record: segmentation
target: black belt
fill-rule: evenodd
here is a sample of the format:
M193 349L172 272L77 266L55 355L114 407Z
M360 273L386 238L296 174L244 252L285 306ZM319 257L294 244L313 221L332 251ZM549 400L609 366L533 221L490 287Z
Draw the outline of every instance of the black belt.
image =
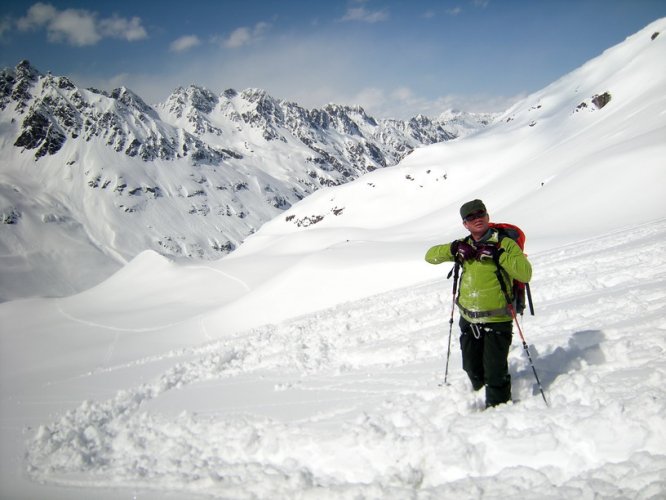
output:
M493 317L500 316L510 316L511 314L510 310L506 307L501 308L487 311L471 311L463 307L457 299L456 303L463 314L467 316L474 319Z

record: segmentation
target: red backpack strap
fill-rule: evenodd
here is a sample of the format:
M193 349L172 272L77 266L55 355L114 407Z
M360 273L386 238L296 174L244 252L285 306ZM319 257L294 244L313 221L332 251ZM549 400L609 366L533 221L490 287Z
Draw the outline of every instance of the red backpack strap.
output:
M526 237L523 231L517 226L512 224L506 223L496 223L494 222L489 224L490 227L498 231L500 240L504 237L508 237L512 239L517 243L521 250L524 250L525 242Z

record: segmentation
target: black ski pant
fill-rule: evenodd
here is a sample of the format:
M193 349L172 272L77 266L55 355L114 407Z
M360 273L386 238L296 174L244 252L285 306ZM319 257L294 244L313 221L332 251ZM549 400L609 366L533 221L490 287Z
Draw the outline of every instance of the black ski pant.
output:
M460 325L461 331L460 342L462 354L463 369L468 375L475 391L485 387L486 407L494 406L507 402L511 399L511 379L508 368L508 355L512 339L512 322L470 324L466 319L460 317Z

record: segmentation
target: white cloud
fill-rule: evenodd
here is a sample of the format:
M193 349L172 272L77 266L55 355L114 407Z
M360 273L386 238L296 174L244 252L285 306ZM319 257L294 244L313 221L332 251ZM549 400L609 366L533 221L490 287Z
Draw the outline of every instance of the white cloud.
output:
M0 20L0 39L7 33L11 30L12 25L12 21L9 17L5 17L1 19Z
M41 3L37 3L30 7L25 17L20 18L17 22L17 25L20 30L26 30L38 28L45 25L56 16L57 12L55 8L51 5Z
M497 112L506 110L519 99L525 97L522 95L509 97L482 95L459 95L453 94L430 97L419 95L408 87L403 86L392 89L388 88L368 87L350 95L344 96L340 95L337 104L361 105L368 114L377 118L392 118L405 120L421 114L432 118L436 118L443 113L452 109L456 109L471 112Z
M455 16L459 15L462 11L462 8L460 7L454 7L456 8L447 9L446 12L448 15Z
M237 48L245 45L250 42L251 38L250 30L244 26L233 31L225 41L224 45L229 48Z
M401 87L396 89L392 92L392 98L402 101L413 99L414 95L411 89L405 87Z
M270 26L267 22L259 22L253 27L240 27L235 30L226 38L222 42L222 46L229 48L238 48L255 42L260 39Z
M348 98L337 104L345 104L360 105L366 112L370 113L370 110L376 109L385 105L388 99L384 90L376 87L369 87L361 90L351 97Z
M141 24L140 18L134 17L127 19L115 16L111 18L100 20L100 28L103 35L127 40L128 41L134 41L146 38L148 34Z
M81 9L67 9L60 11L50 4L39 2L30 7L24 17L17 20L17 28L22 31L46 28L49 42L62 42L77 46L85 46L97 44L104 37L124 39L128 41L136 41L147 37L147 33L138 17L127 19L116 16L99 20L96 13Z
M201 44L201 41L198 36L194 35L186 35L188 36L183 36L173 41L170 45L170 51L175 52L183 52L188 50Z
M350 7L342 18L341 21L358 21L370 23L382 22L388 19L390 14L385 10L370 11L362 6L360 7Z
M49 41L56 42L65 42L77 46L95 45L102 38L96 27L94 18L89 12L78 10L68 9L57 14L55 17L48 21L47 30Z

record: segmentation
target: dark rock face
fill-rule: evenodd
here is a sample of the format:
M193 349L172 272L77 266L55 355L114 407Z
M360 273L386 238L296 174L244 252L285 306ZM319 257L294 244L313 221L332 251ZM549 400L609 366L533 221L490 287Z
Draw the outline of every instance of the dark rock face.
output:
M35 159L57 153L68 139L84 138L87 142L94 138L102 138L108 146L131 157L138 157L146 161L152 161L157 159L170 160L180 156L190 156L195 164L218 164L225 158L240 153L219 151L211 147L195 136L162 123L156 111L135 94L126 88L119 88L107 93L94 89L80 90L68 78L42 75L27 62L23 61L12 71L5 69L0 75L0 110L6 110L10 103L15 103L15 111L25 115L19 135L13 145L29 150L35 150ZM210 110L215 101L214 96L203 93L194 97L199 109ZM93 104L101 98L109 102L103 108Z
M592 99L592 103L599 109L600 109L607 105L611 100L611 94L608 92L606 92L600 95L595 95Z

